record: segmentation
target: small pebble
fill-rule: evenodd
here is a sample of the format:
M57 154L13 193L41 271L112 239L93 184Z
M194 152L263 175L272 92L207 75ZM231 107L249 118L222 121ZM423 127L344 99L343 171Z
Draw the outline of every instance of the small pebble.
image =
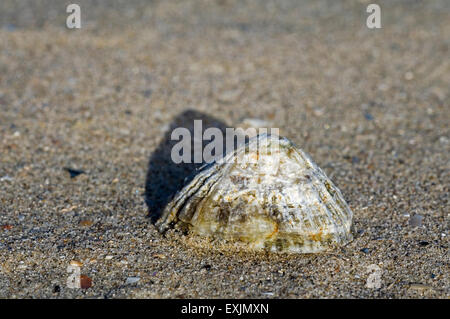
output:
M152 94L152 90L148 89L146 91L145 89L142 93L144 97L149 98ZM131 112L130 113L131 115Z
M424 218L422 215L417 214L412 216L411 216L409 221L409 225L412 227L418 227L422 226L422 222Z
M262 295L272 296L275 294L272 292L263 292Z
M260 128L269 128L271 127L271 123L267 121L261 119L255 118L247 118L242 121L242 124L247 127Z
M132 284L137 283L140 279L140 277L128 277L126 280L126 284Z
M360 250L362 252L366 254L369 253L369 249L368 248L364 248Z
M6 175L2 177L1 176L0 181L4 182L2 181L13 181L13 178L7 175Z
M82 226L90 226L94 223L92 221L88 220L81 220L79 224Z
M431 289L432 289L434 288L428 285L420 284L411 284L410 287L410 289L415 290L421 291Z
M424 247L430 244L429 242L425 241L420 241L419 244L420 246Z
M79 261L75 260L71 260L73 261L70 261L70 265L78 267L82 267L83 265L83 263Z
M68 173L69 171L70 177L70 178L74 178L81 174L82 174L86 173L82 170L79 170L66 167L64 168Z
M77 206L75 205L70 206L72 207L65 208L61 210L61 213L65 213L70 212L77 208Z
M411 72L409 71L404 74L406 75L404 75L406 80L408 80L408 81L413 79L414 78L414 74Z
M365 119L369 121L370 121L374 119L373 115L369 114L371 113L365 112L364 115Z
M211 265L207 264L205 265L204 266L203 264L202 269L209 270L211 269Z
M242 92L242 90L238 89L234 89L236 90L229 90L221 93L219 97L218 96L218 101L222 103L230 103L234 102L238 99Z
M442 136L439 138L439 142L443 144L447 144L449 141L449 140L446 136Z
M91 287L92 285L92 279L90 278L86 275L81 275L80 278L80 287L83 289L87 289Z

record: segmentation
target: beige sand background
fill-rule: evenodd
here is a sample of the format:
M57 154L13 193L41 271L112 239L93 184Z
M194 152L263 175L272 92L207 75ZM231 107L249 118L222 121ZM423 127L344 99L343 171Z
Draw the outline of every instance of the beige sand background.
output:
M450 294L448 243L449 215L450 1L376 1L382 8L382 29L370 30L365 26L367 1L190 1L80 1L83 28L69 31L65 26L67 1L45 0L37 1L1 0L0 13L0 297L91 298L137 297L182 298L252 297L261 298L417 298L448 298ZM161 237L148 219L144 193L149 160L166 135L173 120L187 110L194 110L233 127L247 117L269 121L308 153L340 188L355 214L354 223L359 235L350 245L328 254L302 255L251 254L198 248L179 235ZM72 259L82 263L81 273L91 278L93 286L87 289L67 288L67 267ZM381 278L380 288L367 288L368 266L379 266ZM170 189L171 178L154 180L153 189ZM86 173L71 179L65 167L82 170Z

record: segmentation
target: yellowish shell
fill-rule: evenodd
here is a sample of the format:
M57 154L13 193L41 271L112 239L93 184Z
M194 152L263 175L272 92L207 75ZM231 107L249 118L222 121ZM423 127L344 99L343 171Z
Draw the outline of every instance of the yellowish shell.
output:
M166 207L156 225L161 233L174 226L184 228L198 235L239 243L239 247L244 247L255 250L266 250L282 252L312 253L326 250L336 245L344 245L352 239L351 228L353 214L340 192L310 157L287 139L264 134L253 138L247 143L218 161L203 168L188 185L184 187Z

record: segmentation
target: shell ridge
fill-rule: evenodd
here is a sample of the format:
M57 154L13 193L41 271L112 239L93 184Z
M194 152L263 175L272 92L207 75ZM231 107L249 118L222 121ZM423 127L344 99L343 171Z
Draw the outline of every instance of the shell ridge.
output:
M327 199L322 201L325 206L324 210L326 214L332 222L334 227L333 232L339 233L339 225L345 226L343 216L333 207L333 203L331 203L327 202L327 200L332 199L336 207L338 205L337 204L334 199L334 197L330 194L328 193L326 187L321 183L317 183L320 185L317 185L313 184L313 186L316 190L319 195L326 196L325 194L329 194L330 195L326 198ZM332 214L335 213L336 217ZM337 217L338 221L336 219Z
M329 183L330 187L335 193L334 195L330 193L328 189L326 189L329 194L333 200L340 209L336 209L336 213L341 221L342 226L346 227L348 223L345 222L345 219L349 219L352 220L353 214L351 210L343 199L342 193L326 175L320 167L312 161L311 157L305 152L299 149L296 149L297 153L315 170L320 178L321 184ZM350 216L343 216L342 213L346 213ZM336 200L335 195L337 195L338 202Z
M353 220L353 212L345 201L341 192L335 185L331 180L324 175L322 177L321 184L325 189L326 193L329 194L335 204L336 208L337 207L341 209L335 209L337 214L339 215L343 226L347 226L346 220ZM331 190L335 193L333 195L327 187L325 183L328 183Z
M156 226L160 232L164 233L170 226L170 224L175 222L178 220L178 216L180 212L180 207L183 207L186 203L192 196L203 184L208 177L205 173L211 169L214 171L218 170L213 166L212 166L198 174L190 183L186 185L175 195L173 200L167 205L157 223L156 222Z
M214 180L203 198L199 201L197 206L195 209L196 212L202 212L205 204L206 199L210 198L211 194L211 193L215 192L215 187L221 180L221 178L218 178ZM193 223L194 222L190 222L186 221L186 223L191 224L189 225L194 226ZM195 219L201 214L199 213L195 216L194 217Z
M197 187L195 191L200 191L200 194L193 193L189 198L188 197L181 208L179 208L178 218L184 222L190 217L197 211L195 205L197 205L206 198L208 194L217 182L220 181L223 175L216 174L206 175L205 173L206 177L202 182L202 184Z

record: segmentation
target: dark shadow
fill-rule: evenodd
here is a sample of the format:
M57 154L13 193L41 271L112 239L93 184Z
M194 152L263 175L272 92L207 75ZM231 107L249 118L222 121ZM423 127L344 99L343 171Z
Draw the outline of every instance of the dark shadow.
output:
M218 128L222 131L222 135L225 136L226 124L217 119L203 113L192 110L187 110L176 117L172 122L163 139L153 154L150 156L146 178L145 187L145 201L149 210L149 216L154 224L158 220L164 208L177 192L183 188L183 186L190 182L195 175L196 171L205 163L183 163L177 164L172 161L171 155L172 147L180 141L171 141L171 133L175 128L182 127L186 128L191 132L191 136L194 137L194 120L202 120L202 134L207 128L214 127ZM192 145L191 150L191 158L194 159L194 149ZM211 141L203 141L203 147Z

